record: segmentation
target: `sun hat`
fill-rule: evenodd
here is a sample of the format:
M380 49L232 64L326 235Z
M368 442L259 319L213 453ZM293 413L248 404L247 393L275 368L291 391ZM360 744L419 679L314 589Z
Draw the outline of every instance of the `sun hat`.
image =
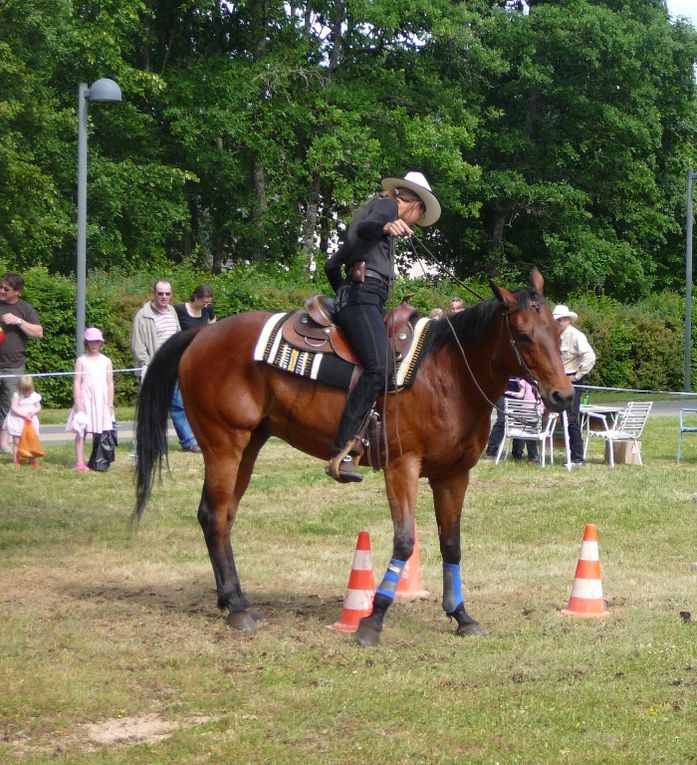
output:
M90 327L85 330L84 335L84 341L93 341L104 342L104 339L100 330L94 327Z
M578 320L578 314L570 310L565 304L559 304L554 307L553 312L553 317L555 320L561 318L569 318L573 321Z
M404 178L387 177L382 179L381 183L383 188L388 191L402 188L406 188L418 195L424 204L425 210L423 216L415 222L421 226L429 226L436 222L439 218L441 214L441 208L440 204L432 192L429 184L424 175L417 171L409 171Z

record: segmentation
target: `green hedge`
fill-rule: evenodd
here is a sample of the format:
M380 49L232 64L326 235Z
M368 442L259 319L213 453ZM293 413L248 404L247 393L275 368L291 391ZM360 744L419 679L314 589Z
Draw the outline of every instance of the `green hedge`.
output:
M251 265L213 276L186 263L171 267L168 273L118 270L89 272L87 289L87 326L98 326L106 336L105 352L112 358L115 369L126 369L135 366L130 351L130 329L133 316L147 299L156 278L168 278L173 284L175 303L183 302L198 283L209 283L214 290L217 315L221 317L248 310L286 311L299 307L307 296L320 292L332 294L323 274L309 275L300 261L289 268L275 268ZM579 295L558 298L558 302L568 303L579 315L577 326L585 332L598 355L598 364L587 382L599 386L675 390L681 390L683 382L683 298L673 293L660 293L634 305L623 305L609 298ZM45 333L43 341L29 343L27 366L29 373L72 371L74 361L76 287L71 278L49 274L44 267L34 267L24 273L26 284L23 296L35 306L41 318ZM411 303L425 314L434 306L446 307L451 296L458 294L470 303L475 299L461 288L446 280L415 279L398 281L394 294L395 302L407 294ZM72 382L70 377L37 379L37 385L48 407L70 407ZM137 394L137 382L133 374L118 374L116 380L116 396L118 405L132 404ZM492 293L485 283L471 285L474 291L486 297Z

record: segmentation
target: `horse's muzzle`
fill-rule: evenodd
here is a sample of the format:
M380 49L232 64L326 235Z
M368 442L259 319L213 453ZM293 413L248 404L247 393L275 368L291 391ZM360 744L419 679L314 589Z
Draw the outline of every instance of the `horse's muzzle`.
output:
M553 389L545 398L545 403L548 409L555 412L561 412L570 408L573 402L574 396L573 388L570 393L565 393L558 389Z

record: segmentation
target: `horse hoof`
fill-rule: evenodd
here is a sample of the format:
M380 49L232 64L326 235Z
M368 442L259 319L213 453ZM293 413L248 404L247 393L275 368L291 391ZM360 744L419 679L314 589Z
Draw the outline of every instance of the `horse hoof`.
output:
M478 622L471 622L466 624L459 626L455 634L458 636L463 636L482 637L487 635L487 633Z
M380 641L380 636L381 630L377 628L371 623L365 619L360 621L356 636L356 640L359 645L364 646L378 646Z
M244 611L245 612L239 612L231 613L226 617L226 621L229 626L234 629L246 633L254 633L256 630L256 621L252 615L248 612Z

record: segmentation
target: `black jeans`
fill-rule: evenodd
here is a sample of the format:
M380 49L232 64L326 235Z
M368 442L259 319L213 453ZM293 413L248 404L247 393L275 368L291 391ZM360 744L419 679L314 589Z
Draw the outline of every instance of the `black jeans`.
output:
M496 420L491 430L486 449L486 456L495 457L504 435L505 429L505 417L504 413L505 405L505 396L501 396L496 403L497 412L496 413Z
M348 396L340 422L333 449L337 454L351 438L355 437L361 425L393 371L392 357L389 352L387 333L383 318L383 307L387 297L387 286L367 278L365 283L350 285L344 305L336 316L336 322L344 332L360 360L363 371L355 386Z
M584 377L574 382L574 397L572 407L567 413L570 453L571 462L579 462L583 461L583 439L580 426L580 407L582 392L576 385L582 384Z

